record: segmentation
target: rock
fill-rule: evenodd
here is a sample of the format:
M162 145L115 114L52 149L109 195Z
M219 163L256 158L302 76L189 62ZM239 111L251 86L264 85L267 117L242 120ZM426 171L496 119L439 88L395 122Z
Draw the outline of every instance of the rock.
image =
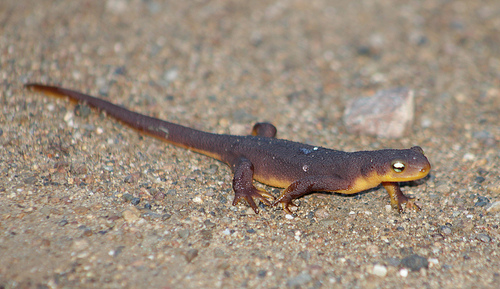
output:
M385 277L387 274L387 267L383 265L377 264L375 265L374 265L371 271L372 274L381 277Z
M404 268L402 268L399 272L400 276L405 278L407 277L409 272L408 269Z
M487 207L486 211L489 213L496 213L500 211L500 201L497 201L492 203Z
M304 251L300 251L298 254L299 258L300 257L306 261L310 260L311 256L311 255L310 251L306 250Z
M421 256L415 254L404 258L401 262L401 265L413 271L418 271L422 268L428 268L428 260L425 258Z
M88 240L84 239L78 239L74 241L73 242L71 245L71 250L77 252L83 251L84 250L88 248L90 244Z
M287 284L288 287L293 287L291 288L298 287L304 285L312 280L312 277L307 272L303 272L301 273L295 277L288 280L286 284Z
M343 119L348 132L355 133L373 135L378 137L391 138L398 138L403 136L408 128L412 125L414 118L414 92L404 87L387 90L383 90L379 91L370 97L361 98L351 101L347 106L345 110Z
M126 222L130 223L134 222L138 220L140 216L140 212L134 207L129 207L131 208L128 208L122 212L122 216Z
M444 225L445 226L441 226L440 229L441 233L444 235L450 235L452 232L452 230L450 226Z
M476 239L480 241L485 243L489 243L491 241L491 237L489 235L481 233L480 233L476 235Z
M186 239L190 234L190 230L188 229L185 229L178 231L178 236L183 239Z
M198 256L198 250L196 249L191 249L187 251L185 255L186 261L189 263L195 258Z

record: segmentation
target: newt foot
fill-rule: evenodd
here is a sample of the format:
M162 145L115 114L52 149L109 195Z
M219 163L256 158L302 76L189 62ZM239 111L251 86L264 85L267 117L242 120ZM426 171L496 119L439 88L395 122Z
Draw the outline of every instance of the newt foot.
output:
M247 190L235 192L235 196L232 205L237 205L241 200L245 200L249 204L256 214L258 214L259 210L255 200L259 200L263 203L268 206L272 205L271 201L274 201L274 196L264 190L253 187Z

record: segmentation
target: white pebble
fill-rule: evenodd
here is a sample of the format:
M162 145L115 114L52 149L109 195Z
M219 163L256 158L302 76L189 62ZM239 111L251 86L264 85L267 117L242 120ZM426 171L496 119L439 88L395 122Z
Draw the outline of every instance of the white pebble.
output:
M402 268L399 272L400 276L405 278L407 277L409 272L408 269L404 268Z
M430 258L428 259L429 265L429 267L431 267L435 265L438 265L439 264L439 260L435 258Z
M465 153L462 159L465 161L471 161L475 159L476 158L474 154L470 153L466 153L466 155Z
M387 274L387 270L386 266L378 264L375 264L372 270L372 274L373 274L380 277L385 277Z

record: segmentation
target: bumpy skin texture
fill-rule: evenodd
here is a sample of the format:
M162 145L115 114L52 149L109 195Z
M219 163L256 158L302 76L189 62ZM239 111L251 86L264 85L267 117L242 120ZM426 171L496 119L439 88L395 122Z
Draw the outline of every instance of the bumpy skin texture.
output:
M235 192L233 205L245 199L257 214L258 210L256 199L267 205L280 204L285 212L291 213L292 200L315 191L335 192L349 194L360 192L382 184L389 193L392 206L402 212L404 203L409 208L420 209L400 191L399 182L410 181L424 178L429 172L431 167L421 148L416 146L409 149L389 149L372 151L344 152L275 138L277 129L270 123L257 123L254 127L251 136L239 136L208 133L140 114L98 98L63 88L38 84L26 84L27 88L58 96L66 96L75 101L79 101L104 111L109 115L134 128L178 146L212 157L229 165L234 173L233 188ZM275 201L272 195L254 186L253 179L270 186L286 188Z

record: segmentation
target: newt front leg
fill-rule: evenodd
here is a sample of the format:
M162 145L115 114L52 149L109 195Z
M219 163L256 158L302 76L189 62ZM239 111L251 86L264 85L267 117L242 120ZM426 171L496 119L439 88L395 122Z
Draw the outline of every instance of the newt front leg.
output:
M402 204L406 204L407 209L414 209L419 211L422 209L412 201L413 198L408 196L404 195L400 188L399 183L395 182L382 182L382 184L389 194L391 205L394 209L396 209L401 213L404 211L402 205Z
M256 188L253 184L253 179L254 169L253 165L249 159L243 157L238 158L233 166L234 175L233 180L233 189L235 193L235 196L232 204L235 205L242 199L246 200L247 202L252 208L256 214L259 212L257 205L254 199L260 200L265 204L269 206L274 199L272 195L264 190Z

